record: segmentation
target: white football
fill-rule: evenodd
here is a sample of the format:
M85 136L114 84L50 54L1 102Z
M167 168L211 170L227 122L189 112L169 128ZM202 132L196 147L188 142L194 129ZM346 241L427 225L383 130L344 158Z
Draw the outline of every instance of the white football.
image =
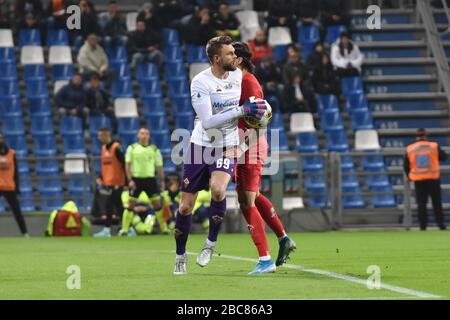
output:
M255 99L254 97L250 97L250 101L256 101L260 100L265 102L267 109L261 119L257 119L256 117L252 116L245 116L244 119L247 124L249 127L257 129L266 128L270 122L272 118L272 109L269 103L265 100L259 99Z

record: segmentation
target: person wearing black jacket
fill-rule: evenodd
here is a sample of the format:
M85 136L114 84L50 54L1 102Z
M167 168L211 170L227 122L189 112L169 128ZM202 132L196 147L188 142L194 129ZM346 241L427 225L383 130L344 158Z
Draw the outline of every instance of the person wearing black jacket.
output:
M146 30L146 24L144 20L139 20L136 24L136 31L132 32L129 36L128 43L128 48L129 52L132 57L132 67L134 67L140 63L154 63L158 65L162 65L163 58L162 54L160 50L160 46L162 41L161 36L155 32L151 30Z
M207 6L201 6L191 18L188 22L186 26L184 36L186 43L196 45L204 45L213 37L215 33L213 24L211 20L210 11Z
M295 7L295 12L297 17L302 24L311 24L318 17L320 9L320 1L318 0L297 0L294 5Z
M309 112L314 113L316 110L314 95L310 87L306 85L300 75L294 74L291 79L289 83L285 85L283 97L284 101L283 113Z
M289 28L293 42L297 40L297 21L294 16L295 12L295 8L294 5L295 1L291 0L271 0L269 4L268 16L267 17L268 29L272 27L285 27Z
M3 196L8 203L14 215L16 221L22 234L27 237L28 237L27 229L23 215L19 204L18 195L20 193L18 171L18 162L14 150L10 148L6 143L5 138L1 132L0 135L0 197Z
M331 63L328 54L324 53L321 57L321 61L319 65L314 69L312 81L313 81L314 90L317 94L326 95L334 95L339 96L340 92L340 84L338 76L337 76Z
M159 16L155 14L155 11L152 3L148 2L142 6L141 12L140 10L139 12L136 21L145 21L146 26L146 30L151 30L158 33L160 32L162 27L162 23Z
M240 32L238 28L240 23L235 14L230 11L228 3L224 1L219 4L218 10L213 16L213 23L217 36L229 36L236 40L240 40Z
M312 72L320 65L322 60L322 56L325 52L322 42L318 41L319 42L316 42L314 46L314 50L309 56L307 59L307 63L306 64L310 71L311 76Z
M264 92L266 96L273 95L279 97L282 90L283 90L283 86L281 83L281 73L279 68L272 58L265 56L260 63L256 67L255 75L261 84Z
M107 47L120 45L124 43L124 37L127 32L127 28L125 22L123 18L120 14L118 6L116 1L113 0L108 3L108 13L109 15L108 20L103 29L104 39L104 46Z

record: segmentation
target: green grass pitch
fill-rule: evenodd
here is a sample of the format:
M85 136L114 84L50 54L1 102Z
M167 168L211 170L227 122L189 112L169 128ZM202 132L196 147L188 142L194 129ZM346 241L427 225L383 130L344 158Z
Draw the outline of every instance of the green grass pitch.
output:
M372 232L342 231L340 232L300 233L290 234L300 248L289 261L289 268L279 267L276 273L259 276L247 276L256 263L245 258L256 259L256 251L248 234L220 234L217 249L217 254L206 268L200 268L195 263L195 254L189 256L187 276L172 276L174 257L174 239L170 236L156 236L125 238L114 237L109 239L87 238L5 238L0 240L0 299L322 299L448 299L450 295L450 233L439 231L406 231ZM369 276L366 272L369 265L378 265L381 271L381 281L386 287L371 290L364 284ZM69 276L66 272L69 265L80 266L81 289L67 290L66 283ZM205 235L190 235L188 246L190 252L197 253L201 248ZM270 233L269 237L272 256L276 258L277 244L275 236Z

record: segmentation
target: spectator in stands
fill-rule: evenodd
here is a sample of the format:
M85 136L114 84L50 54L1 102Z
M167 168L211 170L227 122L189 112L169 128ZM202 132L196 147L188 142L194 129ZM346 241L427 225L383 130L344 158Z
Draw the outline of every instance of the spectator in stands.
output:
M285 86L290 83L293 78L293 75L299 75L303 82L308 81L308 71L307 67L303 64L301 60L299 48L295 44L291 44L288 48L288 53L287 60L283 67L283 82Z
M126 37L127 29L126 24L124 20L119 11L119 9L116 1L113 0L108 3L108 19L103 30L104 39L103 39L105 48L106 47L121 45L124 45L126 42Z
M97 116L104 115L109 117L114 121L114 110L111 102L111 98L107 91L101 88L101 85L99 77L97 74L93 74L90 79L88 88L86 94L85 104L89 111L90 116Z
M38 22L44 15L44 11L43 6L41 0L16 0L15 5L15 19L18 24L24 21L27 14L32 14L36 19Z
M213 16L213 23L217 36L229 36L236 40L240 40L240 32L238 28L240 23L235 14L230 11L229 5L225 0L219 4L218 10Z
M295 12L297 17L302 24L309 24L313 23L314 20L316 20L319 14L320 6L320 2L317 0L298 0L296 1L295 2Z
M310 72L313 72L321 63L323 54L325 53L324 51L323 44L319 41L317 42L316 42L314 46L314 50L310 55L307 60L306 64L310 70Z
M85 101L86 95L83 86L82 82L82 78L80 74L76 73L68 84L64 86L56 93L55 98L55 103L59 110L60 116L70 115L71 116L80 116L85 118L89 115L89 110L85 106Z
M184 34L185 40L188 44L199 45L205 45L214 35L214 27L211 20L209 7L205 6L201 6L192 17L189 21L186 27L186 32L182 34Z
M363 56L358 47L354 42L350 40L347 32L342 32L339 39L332 45L331 52L331 59L332 63L336 70L336 73L341 77L354 76L358 76L361 71L361 67L363 60Z
M12 27L11 22L11 12L12 7L9 1L10 0L0 0L0 29L9 29Z
M440 179L440 162L447 160L447 155L440 147L438 143L428 140L426 131L423 127L417 130L417 141L407 146L404 161L404 170L409 180L413 181L415 185L416 199L418 206L418 215L421 230L426 230L427 226L427 207L428 197L430 196L432 200L433 208L437 225L442 230L446 230L442 207Z
M131 33L129 37L128 48L129 52L132 57L132 67L134 67L138 64L143 63L154 63L158 65L162 65L163 58L162 54L160 50L162 40L160 35L155 32L151 30L146 30L146 26L145 21L137 21L136 26L136 30Z
M308 85L306 85L299 74L293 74L290 79L292 80L287 84L286 83L283 96L284 98L284 105L282 109L283 113L308 112L312 113L316 112L314 97L314 95L312 91Z
M111 69L109 69L109 63L108 58L104 50L98 43L97 36L94 34L90 34L84 44L81 48L78 54L77 61L79 65L80 74L81 73L85 79L90 79L92 74L98 74L101 80L106 82L106 84L108 87L114 76L114 71Z
M275 62L272 57L265 56L257 66L256 68L255 75L262 85L264 92L266 96L274 95L279 97L283 89L283 85L281 83L281 74L280 70L278 66Z
M28 29L36 29L40 31L40 37L41 43L45 43L46 37L46 29L44 24L39 23L36 18L32 13L28 13L25 17L25 19L19 22L17 26L19 30Z
M331 25L344 25L348 28L350 24L351 19L348 13L348 0L320 0L321 21L322 25L325 29Z
M46 11L48 27L50 28L57 29L62 29L66 28L66 18L67 20L66 9L65 4L63 0L51 0L48 4Z
M271 0L269 3L269 8L267 20L268 28L275 27L287 27L290 31L292 39L297 39L297 21L294 16L294 0Z
M164 28L175 28L177 25L183 14L182 9L178 0L153 0L154 5L155 13L161 20L161 26Z
M20 191L19 185L18 162L16 156L15 151L9 147L6 143L5 137L0 132L0 197L3 196L8 203L13 213L17 223L23 236L28 237L27 229L23 215L20 206L18 198Z
M161 29L162 24L159 16L155 14L153 4L149 2L146 2L142 7L141 11L139 12L136 20L139 21L145 21L146 26L146 30L151 30L158 33L162 30Z
M332 94L338 96L340 93L340 84L339 79L336 74L330 61L330 58L328 54L324 53L321 57L321 61L319 65L314 69L312 82L313 80L314 91L319 94L328 95Z
M273 57L272 49L268 43L267 38L265 34L262 30L258 30L255 35L255 39L248 41L248 46L252 54L252 61L255 65L259 63L263 58L263 57L267 56L271 58Z
M70 33L72 38L74 38L74 44L76 48L80 47L85 39L91 34L100 35L101 33L95 8L92 2L85 0L80 0L79 4L80 8L81 16L80 20L81 28Z

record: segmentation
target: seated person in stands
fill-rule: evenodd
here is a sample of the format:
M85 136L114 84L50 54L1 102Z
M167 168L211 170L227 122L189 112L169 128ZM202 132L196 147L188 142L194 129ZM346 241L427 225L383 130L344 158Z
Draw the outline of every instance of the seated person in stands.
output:
M134 67L138 64L143 63L154 63L158 65L162 65L163 57L160 48L162 41L161 36L157 33L150 30L146 30L146 26L145 21L141 20L136 22L136 30L129 34L128 47L129 52L132 57L132 62L131 66Z
M85 105L85 100L86 96L85 91L83 87L81 74L75 73L69 83L61 88L55 95L55 102L59 110L60 116L64 116L68 115L73 116L79 116L86 117L89 112Z
M321 57L321 63L314 69L313 76L313 81L314 91L319 94L327 95L331 94L334 95L339 96L340 92L340 84L339 79L336 74L330 61L328 54L324 53Z
M285 85L283 97L284 97L284 102L283 113L309 112L314 113L316 109L314 94L309 86L304 84L300 76L296 74L292 76L291 81L286 85Z
M104 115L114 120L114 110L112 105L110 96L107 91L101 88L100 80L97 74L93 74L90 79L88 89L86 93L85 105L89 110L89 114L92 116L97 116Z
M118 6L116 1L113 0L108 3L108 18L106 23L103 28L104 39L104 46L107 47L111 46L124 45L124 39L123 39L127 32L127 28L125 22L123 18L120 14Z
M26 16L29 14L36 18L34 19L39 22L44 16L44 11L43 6L41 0L18 0L9 2L14 2L14 10L15 8L14 16L16 23L19 25L24 22Z
M306 64L310 70L310 74L320 65L322 60L322 56L325 52L322 42L318 41L319 42L316 42L314 46L314 50L309 56Z
M74 29L70 31L69 35L72 43L78 48L83 44L83 41L87 39L89 35L94 34L98 36L101 35L101 30L99 25L97 16L96 11L94 5L91 1L85 0L80 0L78 6L79 4L81 15L80 19L81 29Z
M230 11L229 5L225 0L219 4L217 12L213 14L213 24L216 31L216 36L229 36L236 40L240 40L240 32L238 28L240 23L235 14Z
M160 33L162 27L161 17L155 14L154 5L150 2L146 2L148 3L144 3L142 7L137 16L136 21L144 21L146 25L146 30L152 30L153 32Z
M160 19L162 28L175 28L178 24L183 14L183 11L179 0L153 0L154 7L155 13Z
M98 40L96 34L90 34L84 44L81 48L78 54L77 61L79 65L79 70L85 79L90 79L93 73L99 75L100 79L105 82L108 86L113 79L114 75L114 70L109 68L109 61L107 56L103 48L98 44Z
M211 20L210 11L208 6L200 6L196 12L189 20L185 28L186 32L182 33L187 44L198 45L204 46L211 38L215 36L214 26Z
M48 2L48 5L46 9L47 21L49 30L50 29L62 29L66 28L66 23L67 19L66 12L66 7L67 3L66 3L62 0L52 0Z
M251 61L256 65L260 63L263 58L263 57L267 56L271 58L273 57L272 47L268 44L266 35L265 34L262 30L258 30L255 35L255 39L248 41L248 46L252 54L252 56Z
M11 19L12 6L9 0L0 0L0 29L10 29L12 28Z
M260 63L256 67L255 75L261 84L262 85L265 96L276 95L274 96L280 97L280 93L281 93L283 89L283 85L281 83L281 74L280 70L278 66L272 58L268 56L265 56Z
M286 63L284 64L282 73L283 77L283 82L285 86L290 83L294 75L299 75L303 82L307 82L309 80L308 73L308 69L304 63L301 60L300 52L298 46L294 44L288 45L288 54Z
M268 15L267 17L268 29L272 27L284 27L289 28L292 39L297 39L297 20L294 15L294 1L290 0L270 0L269 5Z
M363 60L363 55L360 51L358 47L354 42L350 40L347 32L342 32L339 39L332 45L331 52L331 60L334 67L338 76L342 77L353 76L358 76L361 71L361 67Z
M320 3L321 9L320 7L321 15L321 22L325 30L328 26L335 25L344 25L348 28L350 24L351 20L350 16L348 14L348 6L349 0L321 0Z
M313 23L313 21L317 19L318 15L319 15L320 3L318 0L296 0L295 3L295 12L297 17L301 23L302 24L309 24Z

